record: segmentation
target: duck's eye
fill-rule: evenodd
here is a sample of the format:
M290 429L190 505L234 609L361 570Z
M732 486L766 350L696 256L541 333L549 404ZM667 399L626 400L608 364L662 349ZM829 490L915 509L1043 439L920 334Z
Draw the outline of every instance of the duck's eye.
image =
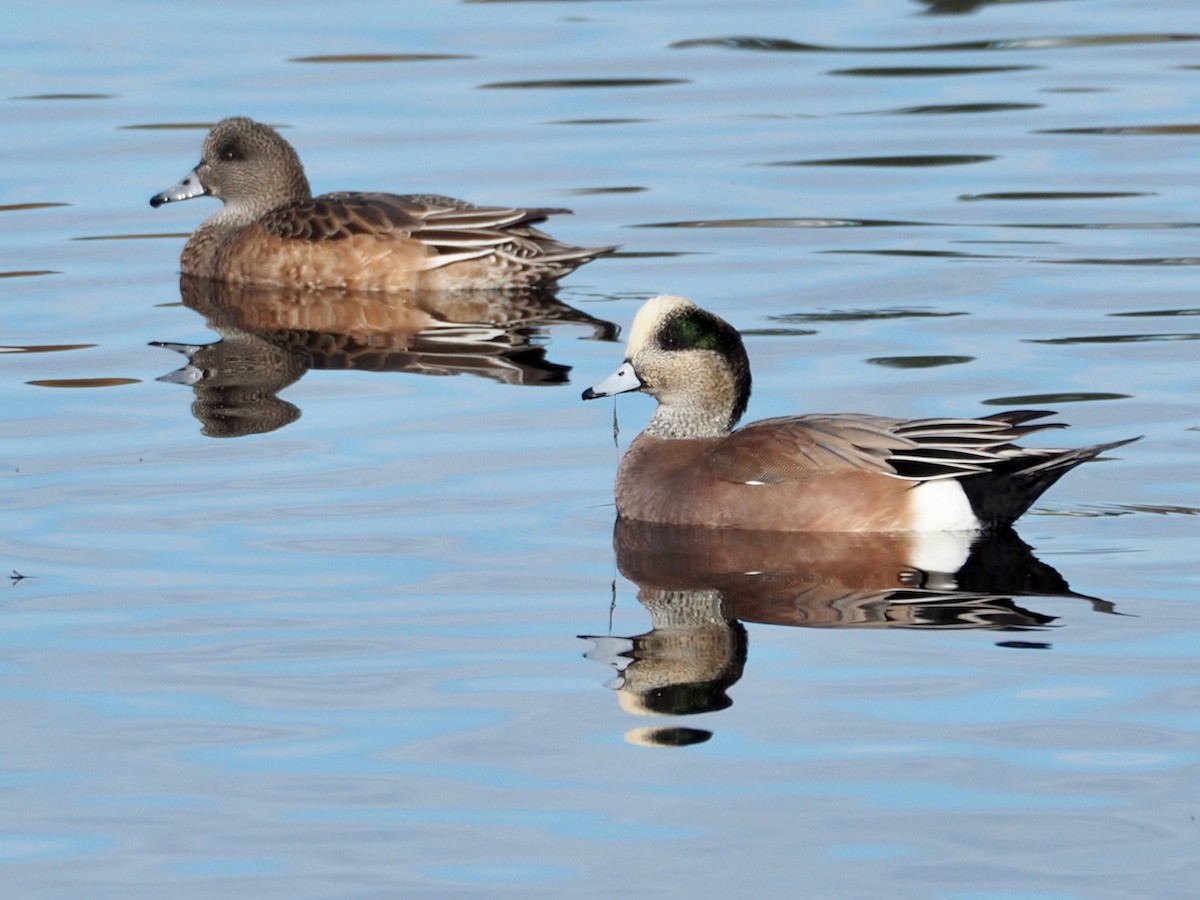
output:
M238 147L234 144L228 144L219 148L217 154L219 159L223 161L234 161L242 159L243 157Z

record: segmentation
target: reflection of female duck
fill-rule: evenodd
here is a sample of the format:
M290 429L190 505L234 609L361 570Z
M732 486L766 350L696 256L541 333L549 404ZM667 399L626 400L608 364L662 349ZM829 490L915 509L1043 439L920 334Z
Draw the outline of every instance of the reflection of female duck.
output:
M304 334L342 336L383 348L392 345L403 348L410 337L424 331L455 325L487 326L501 333L517 335L523 330L555 323L583 325L593 330L596 339L614 341L620 330L612 323L593 317L558 300L551 291L467 292L420 291L400 297L353 291L310 291L298 288L269 288L235 285L185 275L179 280L183 304L224 326L298 342Z
M311 292L298 289L256 288L183 275L179 283L184 304L205 316L208 324L223 340L207 345L157 344L186 354L190 365L162 379L194 386L197 398L194 410L209 436L234 436L273 430L297 418L299 410L274 395L301 377L309 368L412 372L424 374L474 374L509 384L546 385L566 383L569 367L547 360L545 348L538 341L548 325L562 323L584 325L600 340L616 340L617 327L564 304L547 291L458 294L420 292L399 297L361 292Z
M741 621L823 628L983 629L1014 632L1044 629L1055 618L1017 605L1013 598L1018 595L1085 599L1098 611L1112 612L1111 604L1073 592L1056 570L1039 561L1011 529L984 537L957 534L903 535L760 532L675 526L618 519L613 538L621 574L638 585L638 599L651 615L651 631L631 638L586 637L597 645L587 656L609 663L621 674L613 684L624 710L640 714L683 715L720 710L731 703L726 691L742 676L747 654L747 637ZM638 739L660 744L679 741L674 731L662 736L654 729L638 731Z
M217 328L223 339L209 344L188 344L157 342L153 344L182 353L188 360L187 365L158 379L164 382L192 386L195 396L191 412L202 424L202 434L209 437L234 437L268 433L294 422L300 415L300 408L276 395L298 379L309 369L304 355L248 332Z

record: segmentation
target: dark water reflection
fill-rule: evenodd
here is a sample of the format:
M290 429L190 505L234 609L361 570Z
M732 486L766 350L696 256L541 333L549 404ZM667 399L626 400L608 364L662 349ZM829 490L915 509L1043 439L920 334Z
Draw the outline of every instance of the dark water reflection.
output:
M632 637L580 636L596 644L586 655L613 667L619 675L611 684L624 711L637 715L685 716L722 710L733 704L727 692L743 676L748 654L747 622L794 627L943 630L981 629L1011 634L1046 631L1057 618L1036 609L1038 599L1076 599L1100 613L1115 613L1112 603L1072 591L1062 574L1038 559L1013 530L988 535L944 534L925 535L772 533L683 527L618 520L613 534L619 572L638 586L638 600L651 615L651 631ZM629 737L639 742L672 746L706 740L710 732L669 726L660 740L658 728L636 729ZM1026 649L1050 647L1043 641L1003 640L997 646Z
M184 354L188 364L158 380L192 386L196 397L191 409L209 437L235 437L274 431L300 418L300 409L276 395L313 368L440 375L470 374L513 385L538 386L566 384L570 366L548 360L543 342L550 325L585 325L595 340L616 341L620 328L559 301L551 290L447 293L426 291L402 296L368 293L274 289L234 285L184 275L179 281L183 304L201 314L221 339L207 344L153 343Z
M964 114L970 115L984 113L1011 112L1038 109L1044 104L1011 102L992 102L990 103L970 103L936 104L905 107L897 109L862 113L866 115L941 115Z
M912 155L878 156L772 162L764 164L770 166L838 166L853 167L857 166L882 168L895 167L931 167L976 164L996 160L995 156L983 154L918 154Z
M1039 50L1047 49L1122 44L1156 44L1200 40L1200 36L1188 34L1150 33L1108 35L1042 36L1035 37L888 46L850 45L824 45L779 38L744 36L684 40L673 43L670 47L677 49L716 47L739 50L804 53L868 54L873 53L924 53L980 51Z

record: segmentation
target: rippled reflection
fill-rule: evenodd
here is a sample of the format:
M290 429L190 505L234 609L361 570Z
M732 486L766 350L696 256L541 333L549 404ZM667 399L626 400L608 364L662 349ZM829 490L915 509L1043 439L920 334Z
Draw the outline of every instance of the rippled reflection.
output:
M346 64L359 64L464 60L475 59L473 55L461 54L427 53L349 53L345 54L317 55L293 57L287 61L297 63Z
M964 114L972 115L983 113L1014 112L1041 108L1043 104L1014 102L973 102L968 103L934 104L905 107L866 114L907 115L941 115Z
M913 369L934 368L943 366L964 364L972 362L977 358L972 356L950 355L907 355L905 356L877 357L867 358L866 363L890 368Z
M81 344L58 344L36 345L0 345L0 353L51 353L94 348L95 344L79 343Z
M63 207L69 207L71 204L60 202L32 202L0 205L0 212L10 212Z
M995 200L1019 201L1060 200L1089 200L1112 199L1153 196L1145 192L1119 191L1009 191L958 195L958 199L964 201Z
M1159 125L1120 126L1102 126L1071 128L1063 128L1043 129L1040 133L1053 134L1094 135L1189 135L1200 134L1200 124L1161 124Z
M902 167L918 168L974 164L992 161L996 159L995 155L975 154L919 154L909 155L873 156L770 162L763 165L779 167L819 166L840 167L875 167L879 168Z
M1054 626L1055 617L1024 605L1034 598L1070 598L1086 602L1097 612L1114 613L1111 603L1071 591L1065 579L1052 567L1040 561L1012 530L986 536L963 534L883 535L778 533L692 528L618 520L613 539L620 573L638 586L638 600L650 614L651 630L637 636L580 636L596 644L586 657L611 665L619 675L611 684L622 708L631 714L681 716L721 710L733 704L727 691L742 677L747 660L748 640L744 622L823 628L982 629L1011 634L1042 632ZM692 729L691 740L680 741L676 725L662 741L655 727L635 729L630 740L671 746L703 739L704 731ZM1003 647L1047 648L1046 642L1007 639L996 642Z
M586 89L611 88L627 88L682 85L690 83L688 79L668 78L557 78L514 81L490 82L478 86L484 89Z
M629 226L639 228L852 228L859 227L870 228L932 225L933 223L914 221L891 220L840 219L809 217L761 217L754 218L667 221L651 223L642 223Z
M616 340L619 327L562 303L550 292L422 292L403 297L382 294L253 288L182 275L179 286L184 304L204 316L208 326L222 337L208 344L153 343L183 354L189 363L157 380L191 386L196 391L192 411L209 437L232 437L270 432L298 419L301 410L276 395L311 369L346 369L438 375L471 374L514 385L550 385L567 383L570 367L550 361L541 342L549 325L566 323L587 326L597 340Z
M739 50L800 53L925 53L948 52L1036 50L1104 45L1156 44L1199 40L1196 34L1136 33L1128 34L1046 36L1004 39L894 45L824 45L779 38L755 36L738 36L681 40L669 45L674 49L687 49L711 47ZM969 6L981 5L976 1Z

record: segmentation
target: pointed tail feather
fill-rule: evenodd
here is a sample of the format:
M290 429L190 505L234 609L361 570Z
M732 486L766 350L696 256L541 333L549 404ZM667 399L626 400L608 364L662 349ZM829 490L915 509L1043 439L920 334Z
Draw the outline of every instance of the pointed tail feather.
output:
M988 473L961 478L960 483L976 515L986 528L1000 528L1010 525L1018 518L1047 490L1060 478L1076 466L1093 459L1105 452L1138 441L1140 437L1067 450L1032 448L1022 448L1008 460L994 466Z

